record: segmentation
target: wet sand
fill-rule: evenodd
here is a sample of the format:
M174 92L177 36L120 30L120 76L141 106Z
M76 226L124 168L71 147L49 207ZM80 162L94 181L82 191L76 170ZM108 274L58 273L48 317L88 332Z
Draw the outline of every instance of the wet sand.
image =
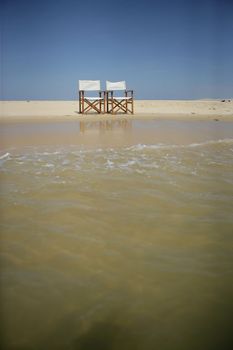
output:
M233 122L229 121L203 120L199 121L187 120L173 120L143 119L129 119L124 117L120 119L97 120L56 121L34 121L33 123L16 121L9 123L2 123L0 130L0 150L10 147L16 147L43 145L81 145L92 148L109 146L113 147L126 146L130 146L136 144L151 144L155 143L174 144L185 144L203 142L210 140L218 140L232 137L233 133Z

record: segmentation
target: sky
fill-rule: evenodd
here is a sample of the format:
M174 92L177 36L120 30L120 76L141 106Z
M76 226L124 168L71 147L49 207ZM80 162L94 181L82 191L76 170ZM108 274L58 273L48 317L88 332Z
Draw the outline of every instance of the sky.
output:
M188 99L211 98L233 98L233 0L117 0L113 1L109 0L0 0L1 42L1 83L0 100L77 100L79 79L101 80L102 89L105 89L105 80L115 81L126 80L127 88L134 89L136 99Z

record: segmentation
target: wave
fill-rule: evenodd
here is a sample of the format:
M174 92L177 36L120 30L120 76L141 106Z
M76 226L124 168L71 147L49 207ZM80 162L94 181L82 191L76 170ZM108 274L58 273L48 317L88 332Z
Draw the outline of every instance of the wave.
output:
M69 169L89 171L93 168L112 170L117 169L145 170L161 168L165 170L169 168L175 169L179 168L179 170L190 167L194 170L187 160L189 159L191 150L196 149L198 151L194 152L197 156L194 163L200 162L199 155L209 164L215 164L219 165L224 164L229 161L229 156L231 156L233 151L233 138L224 138L226 139L208 140L204 142L184 144L166 144L162 143L146 144L140 143L130 146L112 147L92 149L72 145L65 147L64 146L56 147L56 149L45 146L39 147L33 147L24 149L22 153L15 150L5 150L4 154L0 155L0 161L1 169L8 164L7 160L12 160L9 171L15 171L19 166L24 173L32 170L37 173L45 171L65 171ZM219 159L220 152L212 151L212 146L224 145L228 151L223 158ZM202 146L201 152L197 149Z
M185 148L192 148L205 146L219 144L233 144L233 139L227 138L229 139L209 140L204 142L187 144L186 145L182 144L181 145L177 144L165 144L161 143L155 144L139 144L131 146L126 148L126 150L133 151L138 151L146 149L164 149Z
M6 153L1 156L0 155L0 160L5 160L3 159L9 158L10 154L8 151L7 153Z
M0 156L0 166L4 164L6 161L10 159L11 154L8 152L6 152L6 153Z

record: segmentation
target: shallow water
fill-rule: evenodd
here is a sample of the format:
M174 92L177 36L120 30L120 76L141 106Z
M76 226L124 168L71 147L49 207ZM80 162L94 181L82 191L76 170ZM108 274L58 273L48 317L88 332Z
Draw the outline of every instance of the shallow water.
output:
M25 133L21 143L13 137L0 152L1 205L1 307L2 349L111 349L230 349L232 338L232 296L233 258L232 249L233 215L233 151L232 124L190 123L168 123L154 122L115 122L101 129L100 124L86 123L70 128L69 124L57 127L67 138L60 136L60 144L47 137L41 139L41 130L35 131L32 126L9 126L8 135L15 135L20 127ZM33 142L28 133L38 135L37 142Z

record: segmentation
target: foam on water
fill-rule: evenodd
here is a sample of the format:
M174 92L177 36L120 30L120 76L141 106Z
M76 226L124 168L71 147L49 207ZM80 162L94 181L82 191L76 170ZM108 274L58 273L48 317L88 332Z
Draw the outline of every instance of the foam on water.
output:
M10 155L10 153L8 152L0 156L0 160L2 160L9 157Z
M6 153L0 156L0 168L3 163L4 165L4 161L5 163L9 158L10 160L10 154L11 153L7 152Z
M161 143L155 144L138 144L127 148L127 150L131 150L140 151L146 149L164 149L183 148L192 148L206 146L210 145L225 144L233 144L233 139L227 138L228 139L210 140L204 142L187 144L180 144L182 145L176 144L165 144Z
M76 170L91 171L92 167L101 170L136 170L140 171L144 170L155 169L177 170L187 172L188 170L192 174L196 174L198 168L205 162L211 166L225 164L229 163L230 159L228 157L232 152L232 147L233 139L225 139L223 140L212 140L201 143L193 143L185 145L165 144L137 144L129 147L109 148L87 149L74 146L57 148L56 150L45 147L44 151L35 147L28 147L24 149L23 154L11 153L7 152L0 157L0 161L1 169L7 171L13 171L15 166L23 166L23 171L33 172L35 168L37 174L45 168L57 171ZM223 155L221 149L217 149L213 152L212 147L217 147L226 146ZM8 167L7 160L11 160Z

